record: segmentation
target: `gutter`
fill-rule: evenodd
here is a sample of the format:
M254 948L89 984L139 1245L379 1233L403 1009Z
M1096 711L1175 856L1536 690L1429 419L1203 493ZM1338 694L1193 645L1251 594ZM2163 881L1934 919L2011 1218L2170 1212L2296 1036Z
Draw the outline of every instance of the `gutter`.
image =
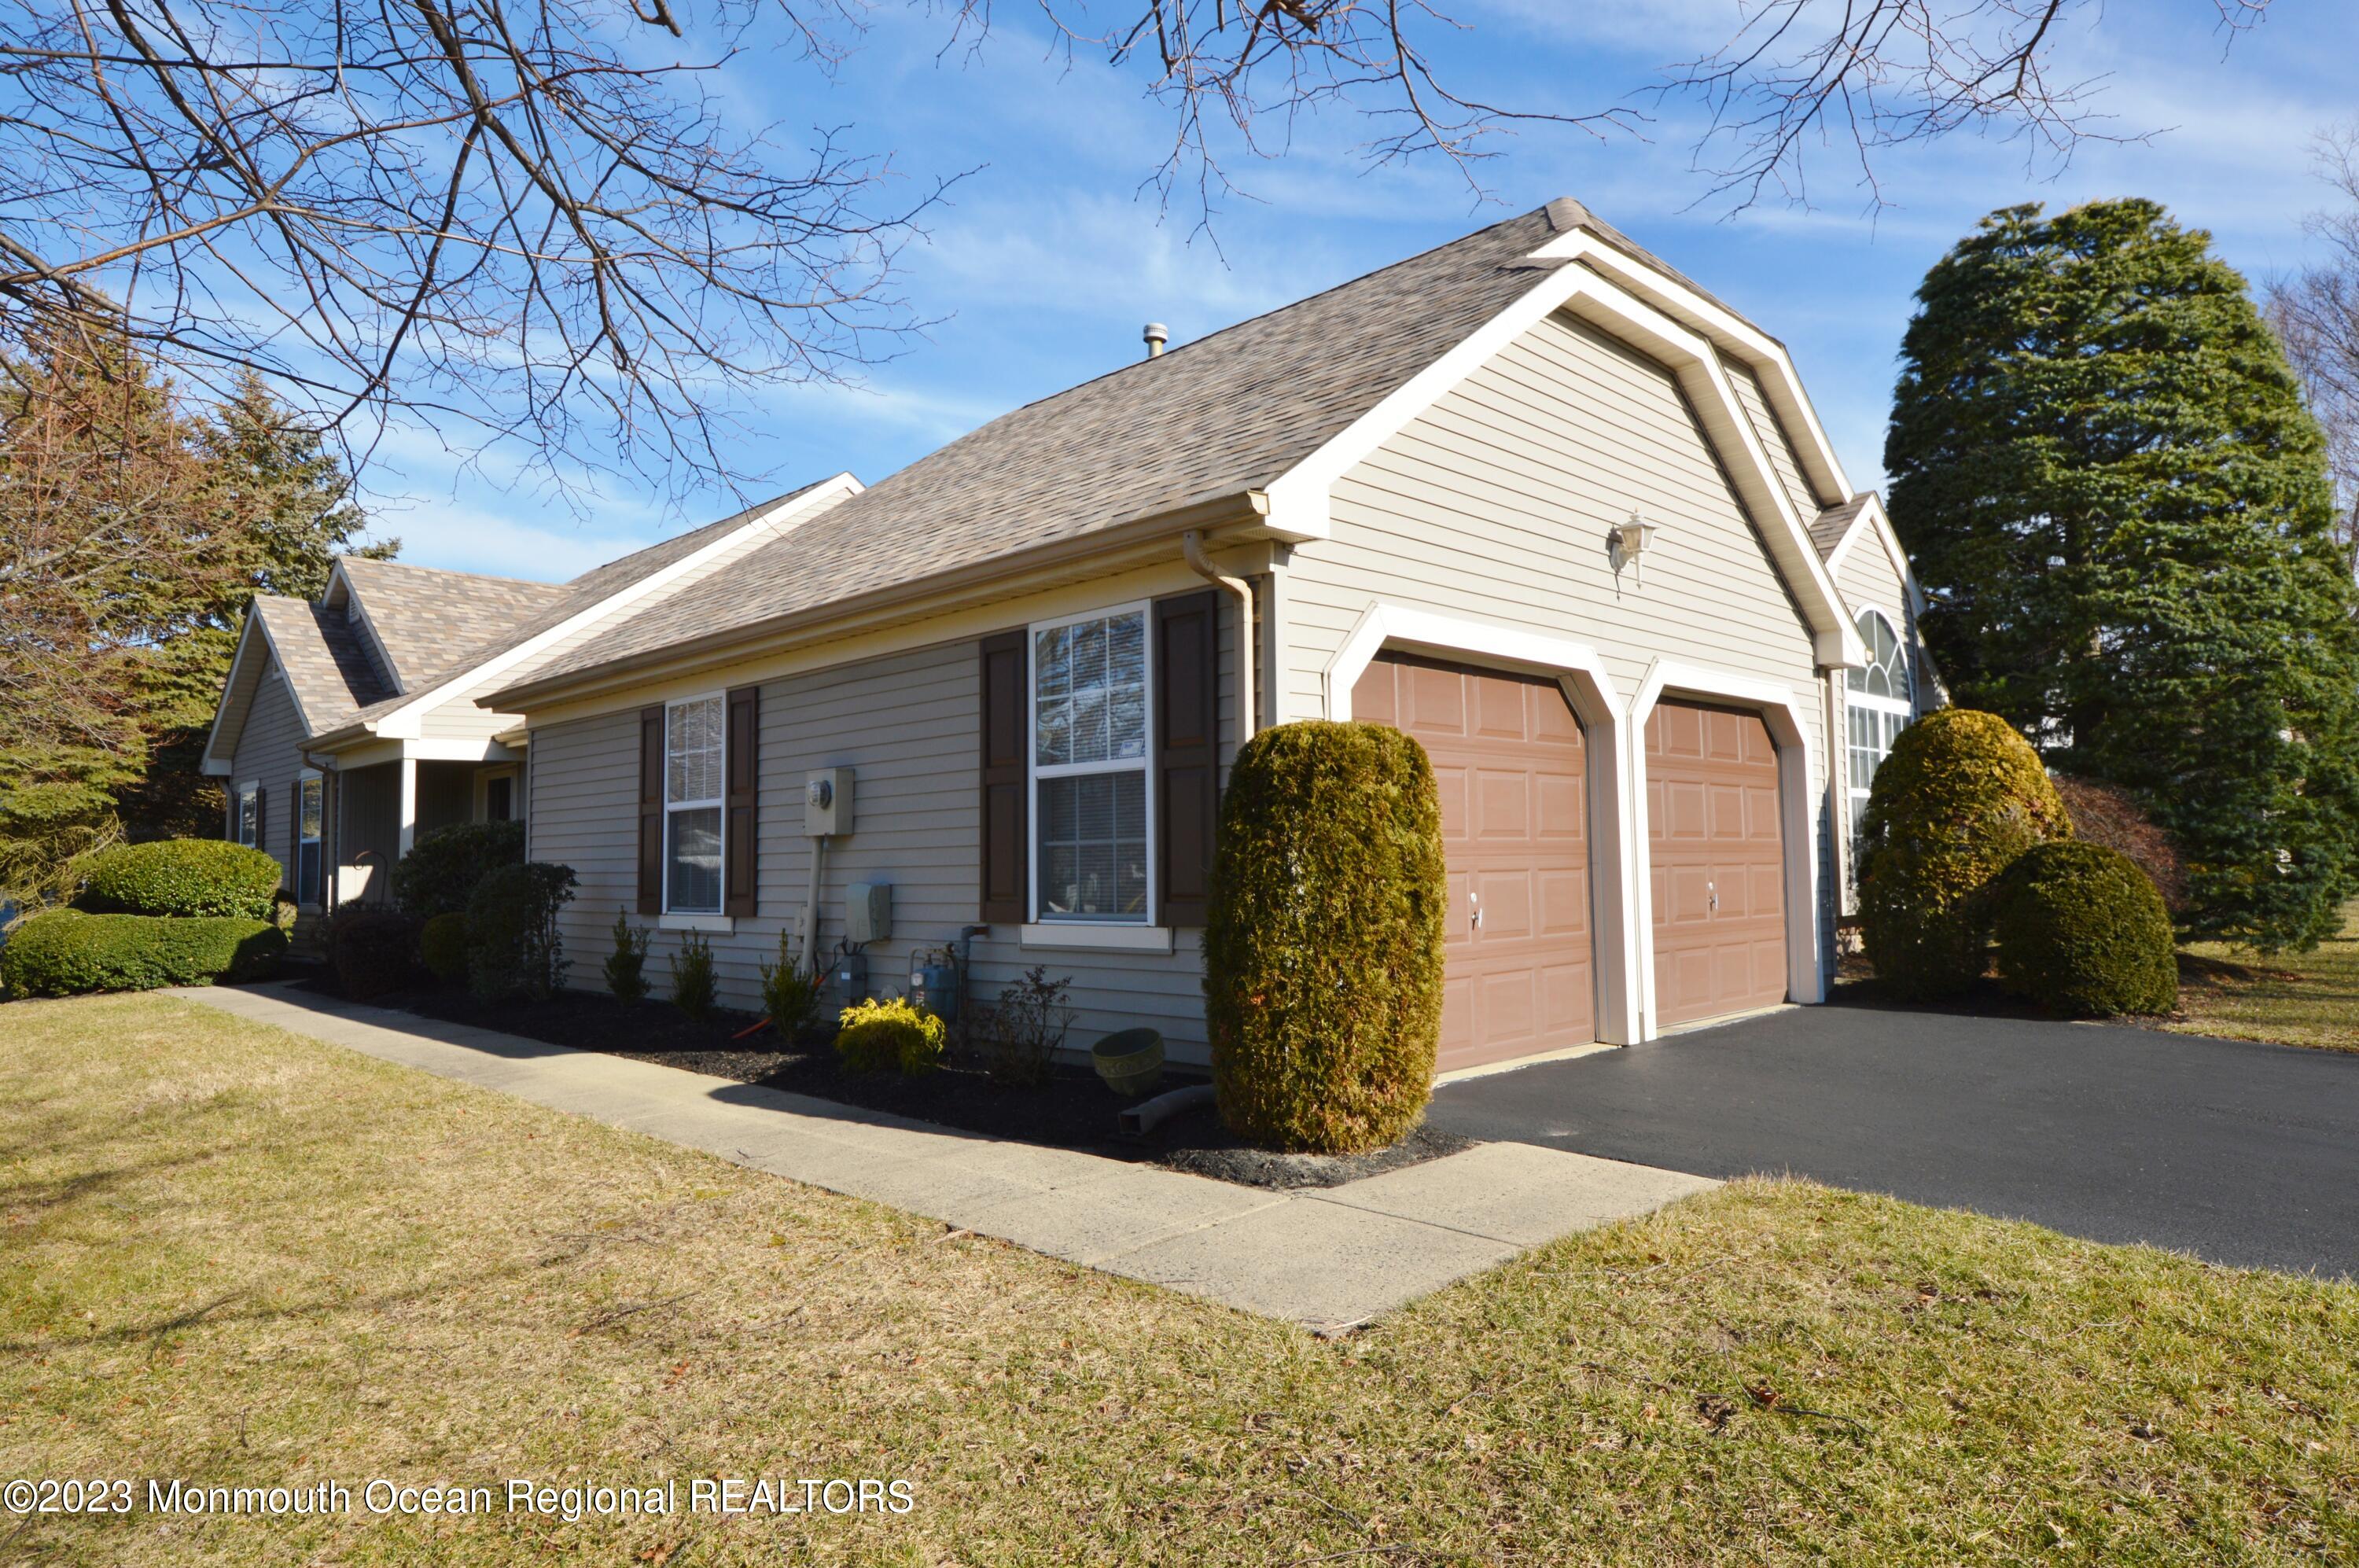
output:
M863 617L875 621L912 604L942 599L946 586L984 590L1046 567L1111 554L1126 547L1150 546L1177 534L1266 519L1271 506L1264 490L1249 488L1147 513L1073 537L1054 539L974 565L951 568L853 596L667 644L582 670L490 692L475 699L475 705L495 711L527 712L559 699L585 698L642 683L648 672L658 670L668 678L751 658L762 643L819 629L847 636ZM940 606L945 612L961 606L949 600Z

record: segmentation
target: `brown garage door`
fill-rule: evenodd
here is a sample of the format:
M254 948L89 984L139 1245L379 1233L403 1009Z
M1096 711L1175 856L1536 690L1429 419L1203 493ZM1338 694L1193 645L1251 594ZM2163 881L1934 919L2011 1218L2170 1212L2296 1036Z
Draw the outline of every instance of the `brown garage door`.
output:
M1439 1070L1449 1071L1589 1042L1594 1035L1584 754L1582 729L1555 681L1384 655L1354 684L1353 715L1402 728L1425 745L1438 778L1449 878L1448 953Z
M1664 1027L1780 1003L1787 996L1783 857L1777 755L1764 721L1756 713L1665 699L1651 713L1646 729L1646 768L1653 919L1656 1024Z

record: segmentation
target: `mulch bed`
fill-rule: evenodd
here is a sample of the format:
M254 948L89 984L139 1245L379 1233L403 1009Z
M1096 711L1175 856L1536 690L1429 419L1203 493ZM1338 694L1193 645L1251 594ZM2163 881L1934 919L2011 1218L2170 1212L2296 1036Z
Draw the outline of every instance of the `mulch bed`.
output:
M1327 1188L1459 1151L1472 1142L1421 1127L1388 1149L1357 1156L1288 1155L1245 1146L1229 1134L1209 1106L1175 1117L1136 1140L1117 1136L1115 1116L1126 1105L1085 1068L1058 1067L1044 1085L1006 1087L954 1054L937 1072L915 1078L843 1071L828 1040L808 1040L784 1050L766 1028L741 1040L734 1037L760 1020L756 1016L720 1008L701 1023L654 999L627 1007L602 993L563 992L548 1003L519 1001L485 1005L458 989L419 989L371 998L371 1004L582 1050L597 1051L998 1137L1169 1167L1219 1180L1269 1189ZM337 996L332 980L322 975L301 982L304 988ZM1177 1070L1166 1075L1167 1089L1204 1080Z

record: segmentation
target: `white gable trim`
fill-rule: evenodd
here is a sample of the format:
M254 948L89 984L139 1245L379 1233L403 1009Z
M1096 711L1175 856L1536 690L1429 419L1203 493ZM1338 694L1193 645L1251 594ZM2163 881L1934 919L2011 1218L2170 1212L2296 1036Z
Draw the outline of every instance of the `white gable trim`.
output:
M1875 538L1903 583L1912 615L1921 616L1925 608L1922 595L1912 567L1878 495L1869 493L1858 513L1825 560L1830 574L1839 570L1842 560L1864 532Z
M1564 309L1667 365L1697 409L1707 440L1719 453L1745 506L1759 525L1774 562L1801 605L1820 666L1850 668L1865 662L1849 615L1793 501L1771 466L1760 434L1739 404L1713 343L1671 316L1575 261L1546 273L1540 282L1267 486L1271 531L1297 542L1331 537L1332 489L1341 477L1535 325ZM1538 254L1548 255L1576 234L1562 237Z
M614 614L641 602L734 547L749 532L802 514L812 515L859 492L864 486L846 471L766 509L702 547L660 569L637 579L556 625L426 690L364 726L370 733L387 737L419 738L426 712L447 700L518 666L558 642Z
M310 726L293 682L286 677L286 661L276 647L256 605L250 602L234 656L202 755L201 774L225 778L232 770L232 759L217 757L217 748L223 737L223 725L251 648L258 637L271 670L286 688L290 703L294 706L299 724L307 734ZM239 724L240 735L254 701L260 695L262 676L256 676L255 690L247 694Z

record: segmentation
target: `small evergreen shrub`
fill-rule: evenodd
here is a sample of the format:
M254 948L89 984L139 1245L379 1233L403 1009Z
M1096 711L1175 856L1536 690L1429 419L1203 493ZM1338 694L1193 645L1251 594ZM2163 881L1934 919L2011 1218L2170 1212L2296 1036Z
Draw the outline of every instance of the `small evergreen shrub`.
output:
M2170 918L2157 887L2133 861L2112 848L2066 840L2039 844L2027 851L2003 873L1994 887L1994 920L2000 976L2007 990L2071 1018L2167 1013L2178 1003L2177 964Z
M190 917L214 916L268 920L275 897L285 878L278 863L266 852L222 840L188 839L121 845L91 856L82 864L83 886L76 903L92 912Z
M168 917L92 913L60 907L19 921L0 951L0 996L52 996L236 982L266 975L288 950L287 935L266 920L235 917Z
M1061 1047L1076 1015L1069 1001L1071 976L1048 979L1044 965L1036 965L1001 991L996 1004L976 1020L973 1032L975 1049L990 1079L1008 1086L1035 1086L1049 1080L1056 1051Z
M2094 780L2057 774L2051 779L2072 822L2074 840L2099 844L2120 853L2145 873L2174 916L2187 907L2186 868L2174 842L2124 789Z
M446 985L457 985L469 979L469 946L466 917L463 913L447 912L427 918L419 931L419 948L423 965L437 980Z
M709 1017L716 1003L717 977L709 940L701 932L685 932L679 949L671 957L671 1000L682 1014L692 1020L701 1022Z
M421 922L404 913L380 905L356 904L341 907L329 920L324 931L328 958L343 996L352 1000L365 1000L408 986L416 975Z
M1309 721L1264 730L1239 752L1223 803L1205 949L1204 991L1218 1104L1225 1125L1243 1138L1278 1149L1348 1153L1388 1145L1415 1127L1430 1096L1440 1022L1446 882L1436 783L1423 747L1401 731L1374 724Z
M819 1016L821 999L820 976L801 971L787 933L782 931L779 936L777 964L759 964L760 987L764 1013L769 1019L782 1049L788 1049Z
M649 946L648 932L632 927L624 912L619 908L613 928L614 949L603 964L603 973L610 994L625 1006L636 1006L647 997L649 988L644 971Z
M268 920L281 931L291 934L299 918L299 905L283 887L274 893Z
M1877 976L1901 996L1928 999L1957 995L1986 969L1992 880L2035 844L2072 836L2072 823L2052 783L2030 746L1998 714L1943 708L1904 728L1876 771L1863 826L1859 898L1864 945Z
M947 1031L941 1018L905 999L863 1001L842 1010L835 1047L845 1066L859 1072L897 1071L906 1076L917 1076L933 1071L941 1061Z
M397 908L421 920L446 913L465 913L477 885L495 869L525 864L525 823L514 821L451 824L419 835L408 853L395 864L391 873L392 896Z
M541 862L497 866L479 882L470 898L465 916L470 988L479 1000L495 1001L519 995L545 1002L562 985L567 966L559 923L561 910L572 898L576 877L571 867Z

